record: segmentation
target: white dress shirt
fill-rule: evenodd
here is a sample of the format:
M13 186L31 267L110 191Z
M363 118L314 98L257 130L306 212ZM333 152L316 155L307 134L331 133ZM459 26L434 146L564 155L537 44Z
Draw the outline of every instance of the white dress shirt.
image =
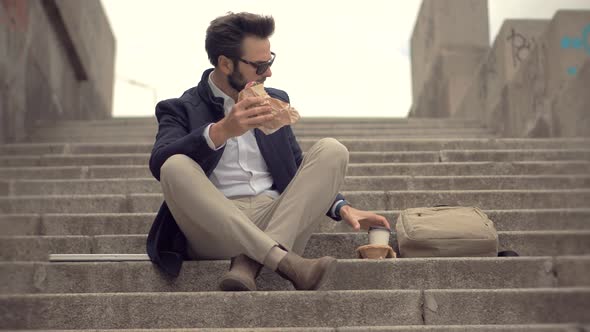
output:
M222 156L216 168L214 169L209 178L212 182L225 196L229 198L237 196L253 196L265 193L278 199L279 194L276 190L272 190L273 180L266 163L261 153L257 144L253 129L249 130L241 136L229 138L226 142L216 149L209 135L209 131L212 123L205 129L204 134L210 149L217 150L225 146ZM233 99L216 87L209 74L209 84L212 90L214 96L223 98L225 117L229 114L235 103Z
M229 198L237 196L254 196L263 193L267 194L275 198L279 198L279 193L271 188L273 184L273 179L257 144L253 129L249 130L240 136L231 138L216 149L215 146L209 135L210 127L214 124L209 124L204 131L204 136L209 146L213 150L218 150L225 146L222 156L218 164L209 177L212 182L225 196ZM235 104L235 101L218 88L213 82L210 73L208 81L214 96L223 98L224 102L224 112L226 117L231 112L232 108ZM334 210L339 201L334 203L330 211L332 216L335 216Z

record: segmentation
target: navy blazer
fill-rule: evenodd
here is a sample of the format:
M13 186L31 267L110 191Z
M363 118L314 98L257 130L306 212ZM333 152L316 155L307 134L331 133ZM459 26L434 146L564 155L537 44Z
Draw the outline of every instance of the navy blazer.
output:
M224 148L215 151L210 148L203 134L206 127L211 123L219 122L224 116L223 99L214 96L208 84L208 77L213 69L209 69L204 72L198 85L184 92L180 98L164 100L158 103L155 111L158 122L158 131L149 162L150 172L160 182L160 170L165 161L172 155L183 154L191 158L201 166L208 177L215 168L223 154ZM272 188L280 193L284 191L297 172L303 158L301 149L290 126L284 126L273 134L266 135L258 129L254 129L256 141L274 182ZM164 200L150 229L147 240L147 252L151 261L157 265L165 272L178 277L183 261L189 259L186 253L186 238L178 226L167 205ZM265 88L270 96L289 102L288 95L283 91L270 88ZM345 198L339 193L334 201ZM326 207L327 211L326 215L335 220L329 213L330 207Z

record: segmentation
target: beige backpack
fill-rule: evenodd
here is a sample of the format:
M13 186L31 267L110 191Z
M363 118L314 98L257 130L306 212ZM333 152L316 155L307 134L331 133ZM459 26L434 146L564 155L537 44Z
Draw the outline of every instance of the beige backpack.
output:
M473 256L498 256L498 236L492 221L478 207L465 207L438 206L434 207L413 208L402 211L399 216L395 227L400 256L405 257L450 257Z

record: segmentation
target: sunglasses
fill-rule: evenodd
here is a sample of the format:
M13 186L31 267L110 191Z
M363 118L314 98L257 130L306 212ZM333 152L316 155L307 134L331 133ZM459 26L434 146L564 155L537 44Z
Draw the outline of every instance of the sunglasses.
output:
M272 57L269 61L263 62L253 62L240 58L238 58L239 60L256 68L256 73L257 75L261 75L269 69L272 65L277 55L273 52L271 52Z

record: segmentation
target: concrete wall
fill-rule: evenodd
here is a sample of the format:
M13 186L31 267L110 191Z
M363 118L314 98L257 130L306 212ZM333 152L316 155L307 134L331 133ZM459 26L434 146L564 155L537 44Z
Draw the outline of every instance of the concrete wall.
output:
M562 10L557 12L551 20L505 20L491 48L487 49L487 1L447 0L423 0L411 40L413 103L408 117L451 117L478 119L502 137L589 136L589 94L584 92L590 85L588 63L590 56L590 11L576 10Z
M575 77L565 83L563 87L556 97L552 101L551 106L554 126L553 127L554 135L562 137L590 137L590 55L577 73Z
M448 116L464 93L477 66L489 47L488 13L487 0L424 0L420 9L411 39L412 78L413 104L410 116Z
M65 119L103 119L111 117L114 74L115 40L101 4L99 0L45 0L41 1L29 0L0 0L0 143L22 141L30 132L32 127L40 121L50 122Z
M490 111L493 106L498 103L502 88L511 80L521 64L525 61L536 44L538 39L543 35L549 24L550 20L505 20L498 33L490 50L483 59L471 80L470 85L452 116L457 117L479 119L486 125L490 120Z
M419 98L415 100L409 113L409 117L447 117L451 116L462 100L465 93L472 81L473 73L480 63L482 58L487 53L483 50L472 52L457 52L443 51L435 58L433 64L429 67L428 77L423 86L422 92Z
M569 36L581 39L583 29L590 24L590 11L557 11L552 19L545 33L531 50L529 56L520 66L512 79L503 87L498 103L492 107L488 122L491 128L504 137L545 137L558 136L563 133L556 122L554 113L562 112L562 110L553 108L553 101L561 94L568 94L567 89L578 89L573 87L575 82L570 82L578 76L568 72L569 68L581 68L590 56L583 48L562 49L562 38ZM575 81L584 82L583 78Z

